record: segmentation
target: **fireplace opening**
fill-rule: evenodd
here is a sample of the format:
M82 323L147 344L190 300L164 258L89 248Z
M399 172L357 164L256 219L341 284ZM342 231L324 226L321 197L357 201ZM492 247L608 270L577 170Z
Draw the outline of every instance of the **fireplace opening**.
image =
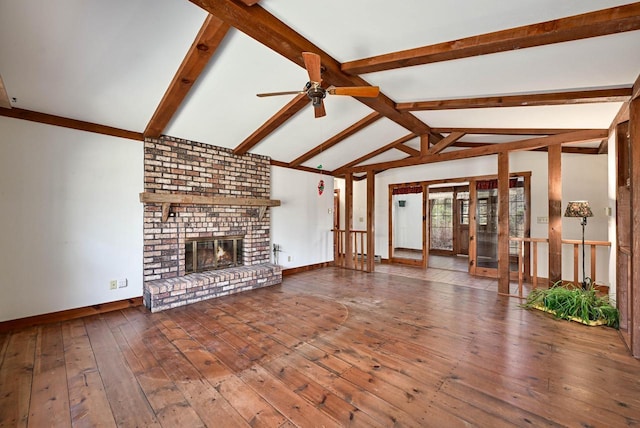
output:
M190 273L229 268L243 265L243 236L224 236L226 237L202 238L188 239L185 243L185 273Z

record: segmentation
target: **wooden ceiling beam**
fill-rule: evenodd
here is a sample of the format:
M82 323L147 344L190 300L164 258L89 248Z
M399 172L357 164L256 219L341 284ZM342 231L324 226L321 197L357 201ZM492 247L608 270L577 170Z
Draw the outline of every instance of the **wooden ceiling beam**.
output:
M143 134L138 132L130 131L118 128L63 117L17 108L8 109L4 108L0 108L0 116L8 117L57 126L89 132L140 141L144 141Z
M333 176L335 172L327 170L321 170L314 168L303 166L296 166L294 167L289 165L288 163L271 159L270 162L271 165L280 167L313 173L325 174Z
M396 161L384 162L377 164L355 167L350 170L352 172L363 172L372 169L379 170L424 164L445 161L463 159L495 154L503 152L514 151L532 150L543 147L572 142L572 143L589 142L606 138L608 134L608 130L597 130L584 130L559 134L543 137L532 138L527 140L517 141L506 143L493 144L467 149L405 159Z
M433 146L428 149L426 154L431 155L439 153L443 150L449 146L453 144L466 134L462 132L453 132L448 135L443 139Z
M283 124L291 117L308 105L310 101L306 94L300 94L294 98L256 130L239 145L232 152L237 155L241 155L246 153L258 144L265 138Z
M420 151L412 148L404 144L399 144L394 148L396 149L404 152L408 154L412 157L418 157L422 154L421 153Z
M629 100L632 94L632 87L624 88L588 90L548 93L512 95L443 100L408 102L396 104L396 109L403 111L415 111L438 110L507 107L562 105L613 102L625 102Z
M258 5L249 7L231 0L189 0L242 32L302 67L304 67L302 52L308 51L320 55L323 68L322 80L330 85L339 86L369 86L368 82L361 78L343 72L341 64L325 52ZM421 135L430 132L430 127L408 112L401 112L395 109L395 103L381 92L376 98L354 98L417 135Z
M330 138L316 147L300 156L291 162L289 165L293 167L298 166L310 159L325 151L358 132L383 117L377 112L373 112L344 130Z
M407 142L417 137L413 134L409 134L369 153L334 170L335 173L338 173L361 163L390 150L396 149L400 146L403 146L405 142Z
M562 153L587 154L600 154L598 148L592 147L584 148L586 147L574 147L562 146ZM459 141L451 145L457 147L467 147L465 148L478 147L492 145L501 143L475 142L467 142ZM541 151L546 152L548 147L541 147L536 149L532 149L531 151Z
M231 27L227 24L209 13L200 30L163 97L147 126L144 132L145 137L157 138L161 135L177 111L192 87L205 68Z
M253 5L258 3L261 0L236 0L243 4L247 6L253 6Z
M349 74L356 75L418 65L464 58L570 41L631 31L640 29L640 2L558 19L484 34L412 49L395 52L347 62L342 65L342 71Z
M433 132L443 133L462 132L466 134L476 134L499 135L552 135L578 131L583 131L588 129L574 129L552 128L469 128L447 127L442 127L438 128L432 128Z

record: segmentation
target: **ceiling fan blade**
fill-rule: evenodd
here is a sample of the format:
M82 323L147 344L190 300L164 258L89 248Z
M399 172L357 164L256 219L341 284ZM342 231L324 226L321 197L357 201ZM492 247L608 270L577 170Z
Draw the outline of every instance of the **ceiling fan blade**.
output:
M326 116L326 112L323 101L321 101L320 105L314 107L315 118L318 118Z
M266 97L275 96L288 95L299 94L303 94L306 92L302 91L286 91L282 92L278 92L264 93L255 94L259 97Z
M318 83L322 82L321 75L321 61L320 56L314 53L308 52L302 52L303 59L309 76L310 81Z
M378 86L360 86L356 87L344 87L330 88L327 92L332 95L345 95L357 97L377 97L380 91Z
M0 77L0 107L11 109L11 105L9 97L7 93L3 82L1 76Z

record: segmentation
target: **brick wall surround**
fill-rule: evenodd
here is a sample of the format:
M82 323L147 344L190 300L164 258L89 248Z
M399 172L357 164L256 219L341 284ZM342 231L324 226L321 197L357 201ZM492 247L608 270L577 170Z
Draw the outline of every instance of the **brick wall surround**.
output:
M143 265L145 304L151 309L151 291L166 290L174 284L184 290L190 287L189 282L192 277L195 287L210 282L212 287L223 272L217 271L210 273L185 275L184 258L185 239L203 237L218 237L232 235L244 235L244 246L242 276L243 280L237 291L269 285L281 282L281 268L270 264L270 207L262 218L258 218L258 208L245 206L172 205L172 215L163 223L161 204L144 204L144 254ZM250 154L235 156L231 150L206 144L164 136L159 139L144 139L144 192L190 194L194 195L268 199L270 195L270 162L268 157ZM171 299L171 305L158 302L160 308L179 306L181 302ZM199 296L215 297L218 293L200 290ZM230 294L235 291L226 285L225 294ZM182 278L178 281L168 281L173 278Z

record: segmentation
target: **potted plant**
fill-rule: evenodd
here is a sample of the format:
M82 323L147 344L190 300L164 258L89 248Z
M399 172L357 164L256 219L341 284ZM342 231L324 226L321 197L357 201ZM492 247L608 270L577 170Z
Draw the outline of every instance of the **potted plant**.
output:
M600 296L589 281L586 288L574 287L571 283L563 285L561 280L548 289L537 288L531 291L522 307L529 309L537 309L554 314L557 318L575 321L588 325L605 325L618 328L619 324L619 312L606 295Z

